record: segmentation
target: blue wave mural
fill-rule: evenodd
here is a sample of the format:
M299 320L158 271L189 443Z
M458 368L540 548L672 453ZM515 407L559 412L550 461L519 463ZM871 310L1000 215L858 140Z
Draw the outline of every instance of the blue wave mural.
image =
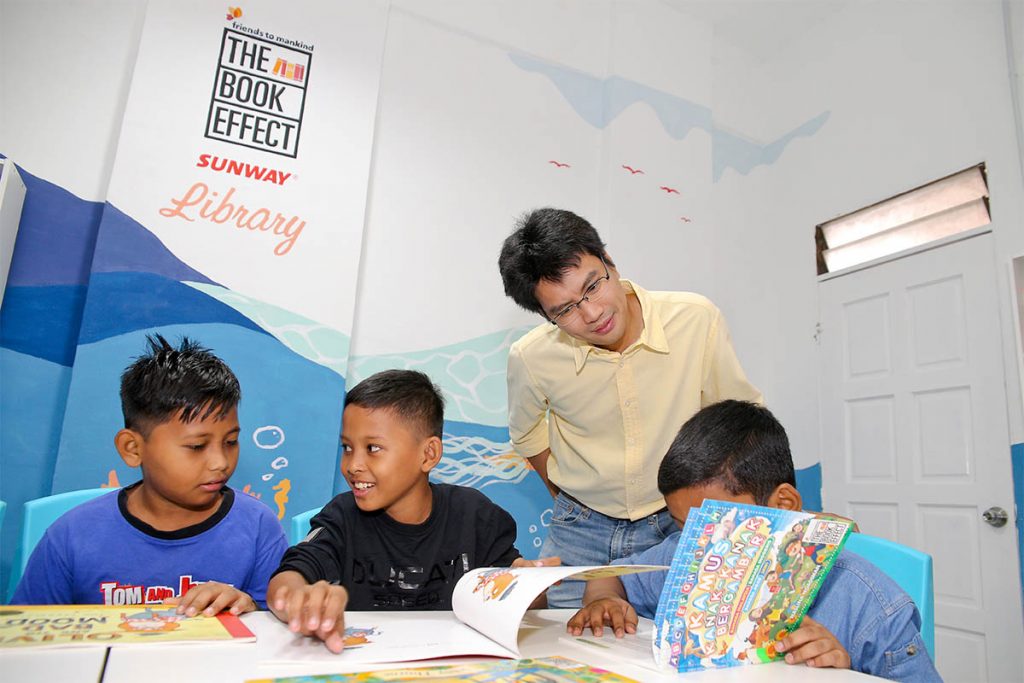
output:
M686 99L619 76L601 78L557 64L519 53L509 53L510 59L519 69L544 76L556 87L565 100L582 119L594 127L603 129L633 104L644 103L654 111L666 133L674 139L681 140L697 129L706 131L712 138L713 178L717 182L728 168L732 168L742 175L747 175L755 166L774 164L793 139L815 135L828 119L831 112L825 111L768 144L761 144L715 126L712 109L707 105Z
M104 203L88 201L19 167L19 173L27 189L0 316L0 405L3 427L0 431L0 496L7 504L0 545L0 595L6 590L23 517L23 502L51 493L53 465L56 459L60 432L95 242Z
M133 331L176 324L217 322L234 324L254 331L263 332L258 325L232 308L201 292L177 281L156 274L133 272L97 272L91 279L79 337L79 344L86 344Z

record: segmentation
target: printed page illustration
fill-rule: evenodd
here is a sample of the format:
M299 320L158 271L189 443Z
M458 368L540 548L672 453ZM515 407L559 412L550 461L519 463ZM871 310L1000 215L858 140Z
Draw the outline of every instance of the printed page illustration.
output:
M143 643L150 644L213 641L252 642L256 637L237 617L226 613L213 617L178 615L173 606L111 606L83 605L29 606L9 605L0 607L0 648L22 648L103 647Z

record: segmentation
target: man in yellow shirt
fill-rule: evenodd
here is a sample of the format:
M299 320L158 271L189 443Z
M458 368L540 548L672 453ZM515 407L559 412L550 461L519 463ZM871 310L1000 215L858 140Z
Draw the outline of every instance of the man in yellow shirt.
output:
M553 518L541 556L560 556L566 565L602 565L653 546L677 529L657 488L657 467L680 426L701 408L728 398L761 402L761 393L748 381L736 357L722 313L704 296L683 292L649 292L621 278L596 230L584 219L569 211L547 208L526 214L503 244L499 262L505 293L521 307L544 316L546 322L524 335L510 349L507 373L510 435L514 449L529 460L555 498ZM579 607L584 584L570 581L547 592L551 607Z

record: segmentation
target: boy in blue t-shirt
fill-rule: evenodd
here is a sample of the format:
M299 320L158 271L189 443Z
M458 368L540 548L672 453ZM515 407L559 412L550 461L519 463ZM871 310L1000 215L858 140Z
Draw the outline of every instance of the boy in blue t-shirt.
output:
M921 618L912 600L887 576L866 559L845 550L840 553L800 627L784 638L777 647L788 663L819 667L848 668L889 679L908 681L941 681L920 634ZM658 485L677 524L683 526L691 508L699 508L705 499L753 504L789 510L802 510L802 499L795 486L795 473L785 430L768 409L746 402L729 400L704 408L682 426L659 467ZM666 577L665 571L588 581L582 607L568 622L568 632L579 636L588 625L598 637L608 625L618 637L637 631L638 615L653 619ZM678 531L655 547L613 563L671 565L680 536Z
M267 506L226 486L239 458L238 380L225 363L211 352L185 337L175 349L161 336L148 337L148 352L127 368L121 378L121 396L125 427L115 435L114 443L125 464L142 469L141 481L73 508L50 526L33 552L12 600L12 604L177 604L177 613L186 615L247 612L265 604L266 585L287 545L280 523Z

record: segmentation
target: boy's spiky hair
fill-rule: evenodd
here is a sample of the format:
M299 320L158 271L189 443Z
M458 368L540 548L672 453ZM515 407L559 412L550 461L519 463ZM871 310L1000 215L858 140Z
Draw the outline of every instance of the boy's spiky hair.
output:
M411 370L392 369L376 373L360 382L347 393L345 399L345 406L354 405L369 409L385 409L390 410L407 422L414 423L416 429L432 436L443 438L444 401L441 393L426 374Z
M147 353L137 358L122 374L120 392L125 428L137 430L145 436L157 425L176 417L187 423L197 419L205 419L214 414L219 420L240 403L241 393L237 378L227 365L209 350L188 337L183 337L178 348L173 347L162 335L147 335Z
M719 483L732 495L751 494L757 504L764 505L777 487L784 483L796 486L793 462L785 429L768 409L756 404L737 400L727 400L703 408L683 425L668 450L659 468L658 485L661 494L667 495L681 489Z

